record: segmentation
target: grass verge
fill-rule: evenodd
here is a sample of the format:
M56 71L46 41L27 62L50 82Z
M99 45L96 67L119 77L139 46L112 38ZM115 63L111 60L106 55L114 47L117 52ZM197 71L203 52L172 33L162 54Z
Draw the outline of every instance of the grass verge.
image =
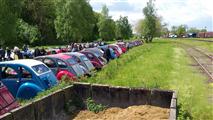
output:
M107 67L100 71L97 75L86 80L87 82L94 83L133 87L153 88L170 89L178 91L178 100L179 110L178 119L182 120L188 119L209 120L213 118L213 105L208 103L207 99L209 91L205 82L206 78L197 70L190 66L193 62L191 58L187 57L186 52L172 41L170 40L157 40L151 44L147 44L134 48L120 58L110 62Z

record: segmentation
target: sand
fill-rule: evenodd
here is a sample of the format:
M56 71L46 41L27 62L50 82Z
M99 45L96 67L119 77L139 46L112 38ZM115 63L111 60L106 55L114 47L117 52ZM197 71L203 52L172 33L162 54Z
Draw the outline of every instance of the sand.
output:
M125 109L115 107L109 108L96 114L96 113L87 110L83 110L78 113L74 118L74 120L168 120L169 118L169 109L157 107L146 105L142 105L140 106L131 106Z

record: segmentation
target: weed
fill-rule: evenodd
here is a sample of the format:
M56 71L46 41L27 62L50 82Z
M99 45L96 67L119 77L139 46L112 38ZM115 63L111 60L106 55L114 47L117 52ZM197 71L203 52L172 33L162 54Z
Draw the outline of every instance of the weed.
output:
M87 108L88 110L93 112L96 113L97 113L106 109L106 106L100 105L102 104L97 104L90 98L88 98L86 102L87 102Z

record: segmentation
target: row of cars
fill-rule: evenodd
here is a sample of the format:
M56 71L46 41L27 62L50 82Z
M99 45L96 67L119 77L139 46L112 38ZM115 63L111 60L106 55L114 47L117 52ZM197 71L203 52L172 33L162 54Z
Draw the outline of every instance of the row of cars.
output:
M105 66L108 62L110 60L120 57L121 54L127 52L127 45L132 47L137 46L142 44L142 41L134 41L126 43L120 42L116 44L112 44L103 46L99 46L94 48L88 48L78 52L70 52L40 56L33 59L29 59L10 61L0 62L0 115L11 110L11 109L15 108L19 106L15 99L30 99L36 96L40 92L44 91L52 87L57 85L60 80L62 80L63 76L67 77L71 80L75 81L79 80L80 77L85 76L90 76L95 69L99 70Z

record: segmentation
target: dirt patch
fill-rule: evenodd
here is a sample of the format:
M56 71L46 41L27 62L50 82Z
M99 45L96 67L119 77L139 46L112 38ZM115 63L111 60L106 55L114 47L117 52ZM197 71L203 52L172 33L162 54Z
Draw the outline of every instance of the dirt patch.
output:
M83 110L78 113L74 119L75 120L165 120L169 119L169 109L165 108L156 107L147 105L142 105L140 106L132 106L125 109L115 107L111 108L109 108L96 114L96 113L87 110Z

